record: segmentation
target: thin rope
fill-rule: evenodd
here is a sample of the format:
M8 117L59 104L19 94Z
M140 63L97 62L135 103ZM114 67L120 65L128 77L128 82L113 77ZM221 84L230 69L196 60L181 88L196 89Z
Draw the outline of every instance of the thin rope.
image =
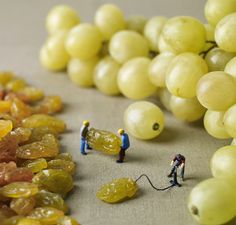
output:
M152 187L154 189L158 191L163 191L168 189L176 185L174 184L173 184L167 187L163 188L158 188L154 186L150 179L146 174L143 174L139 176L135 181L137 183L142 177L146 177L148 181Z

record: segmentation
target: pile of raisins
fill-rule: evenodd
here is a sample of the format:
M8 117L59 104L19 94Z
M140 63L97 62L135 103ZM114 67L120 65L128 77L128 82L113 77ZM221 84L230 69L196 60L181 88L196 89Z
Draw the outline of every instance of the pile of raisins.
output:
M53 116L56 113L60 112L62 108L62 102L59 96L44 96L43 91L34 87L27 85L25 81L8 72L0 72L0 223L6 225L78 225L78 222L72 218L64 215L68 212L68 208L64 200L66 196L73 188L73 175L75 171L75 164L70 153L60 153L59 135L66 130L66 124L61 120Z

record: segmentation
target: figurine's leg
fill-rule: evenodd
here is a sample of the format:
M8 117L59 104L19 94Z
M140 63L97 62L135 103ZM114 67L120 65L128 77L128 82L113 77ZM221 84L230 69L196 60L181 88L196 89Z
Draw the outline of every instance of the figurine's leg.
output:
M121 149L119 153L119 159L115 162L119 163L123 163L125 156L125 150L123 149Z
M88 150L92 150L92 149L89 145L87 141L86 142L86 149Z
M181 177L184 182L184 177L185 167L184 165L181 169Z
M87 153L85 151L85 146L86 142L85 139L81 138L80 147L80 151L82 155L86 155Z
M173 166L169 175L168 176L168 177L172 177L173 174L175 170L175 166Z
M177 168L175 165L173 175L173 180L169 181L174 185L180 187L181 187L181 184L178 183L177 176Z

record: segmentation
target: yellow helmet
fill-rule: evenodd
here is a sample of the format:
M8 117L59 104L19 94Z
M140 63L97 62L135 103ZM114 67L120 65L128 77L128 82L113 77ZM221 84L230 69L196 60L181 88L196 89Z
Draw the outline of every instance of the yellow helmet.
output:
M83 123L84 126L89 126L90 122L88 120L84 120Z
M124 134L124 129L120 128L119 130L118 128L118 132L120 135Z

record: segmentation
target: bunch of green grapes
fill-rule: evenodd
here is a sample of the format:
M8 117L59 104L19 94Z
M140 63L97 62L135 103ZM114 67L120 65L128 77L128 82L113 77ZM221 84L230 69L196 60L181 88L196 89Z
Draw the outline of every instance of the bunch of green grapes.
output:
M54 71L67 69L68 77L77 85L83 87L95 87L104 94L111 95L121 95L134 100L143 100L130 105L124 112L124 121L127 131L136 138L145 140L157 137L162 131L164 127L164 114L158 106L149 102L147 98L151 96L158 96L163 106L177 118L187 122L192 122L203 118L204 126L207 132L214 137L220 139L233 138L232 146L226 146L216 152L211 160L211 167L214 178L202 182L193 189L190 195L188 206L191 213L201 224L209 225L226 223L236 215L235 195L232 188L236 183L235 167L236 159L235 149L236 135L236 0L206 0L204 12L208 23L204 24L197 19L189 16L179 16L171 18L160 16L155 16L149 19L141 16L133 16L126 18L123 12L118 6L111 4L105 4L98 8L94 17L94 23L83 23L74 9L64 5L54 7L47 16L46 27L50 35L40 52L40 61L45 68Z

